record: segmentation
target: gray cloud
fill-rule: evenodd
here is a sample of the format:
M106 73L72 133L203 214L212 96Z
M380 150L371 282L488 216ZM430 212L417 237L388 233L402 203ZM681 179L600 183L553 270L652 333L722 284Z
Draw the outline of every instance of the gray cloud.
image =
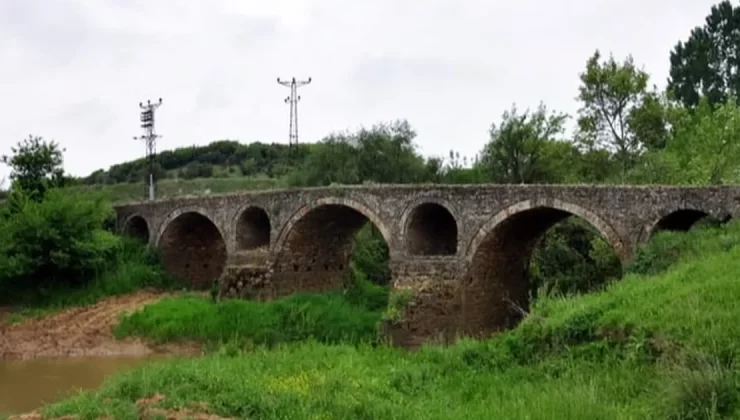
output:
M129 139L138 132L138 101L163 97L165 102L158 115L158 131L165 134L159 149L204 143L221 138L286 142L288 109L282 100L288 91L275 83L275 77L313 77L315 82L301 91L301 141L313 141L331 132L397 118L408 118L418 133L419 148L426 154L446 154L451 147L470 157L482 147L489 125L514 102L524 109L544 101L550 108L575 113L578 75L594 48L610 51L620 58L629 53L653 75L653 82L663 86L668 70L668 53L677 40L687 37L692 27L701 24L714 0L606 0L599 2L572 0L567 6L535 0L502 1L470 0L379 0L361 3L336 0L249 2L237 0L183 0L175 3L135 0L0 0L0 111L5 117L0 127L0 155L30 132L60 141L67 148L66 163L68 171L81 175L117 162L142 156L142 145Z
M3 32L3 37L6 41L17 43L18 46L43 60L44 65L66 65L75 61L84 50L86 45L95 39L91 25L82 16L78 7L71 2L66 2L50 0L48 4L42 4L38 2L19 0L8 0L0 3L0 26Z

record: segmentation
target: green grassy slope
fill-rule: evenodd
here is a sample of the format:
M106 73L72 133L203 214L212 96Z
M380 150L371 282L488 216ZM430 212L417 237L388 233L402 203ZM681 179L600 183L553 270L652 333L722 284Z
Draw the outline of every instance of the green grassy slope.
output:
M218 353L199 359L156 363L112 379L98 392L84 394L47 408L52 414L111 415L119 419L136 418L135 400L158 392L166 396L163 406L176 407L205 401L213 412L227 416L268 419L301 418L465 419L724 418L740 417L740 374L735 366L740 350L740 225L735 223L724 229L695 232L685 236L670 234L639 256L632 269L647 272L650 261L663 251L677 249L681 260L655 276L632 274L602 292L585 296L543 299L533 306L533 313L518 328L486 341L464 341L448 348L427 348L413 353L381 347L320 344L314 341L242 352L228 346Z
M281 179L262 176L259 177L198 178L189 180L181 179L165 179L157 182L157 198L167 198L188 195L200 196L209 194L224 193L242 190L261 190L285 187L285 182ZM131 183L80 185L65 187L72 192L95 192L102 193L116 203L142 200L146 198L146 187L143 183Z

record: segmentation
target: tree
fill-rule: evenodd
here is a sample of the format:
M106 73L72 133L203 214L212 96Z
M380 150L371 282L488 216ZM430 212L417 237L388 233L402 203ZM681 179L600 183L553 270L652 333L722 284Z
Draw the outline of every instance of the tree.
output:
M659 129L662 123L662 114L655 97L648 94L647 87L649 76L645 71L636 68L633 58L629 56L620 64L611 56L603 64L598 50L587 60L586 69L580 76L581 82L578 99L584 104L579 111L578 128L578 141L589 149L598 148L605 148L615 153L617 159L621 164L623 177L633 163L636 156L645 145L652 144L659 145L663 142L657 137L665 134ZM651 133L643 139L639 136Z
M740 110L734 98L730 97L726 103L711 105L709 98L703 98L692 112L685 108L677 107L672 110L671 121L673 128L672 136L665 151L660 157L662 164L671 170L662 171L668 177L667 181L671 183L688 184L722 184L740 181L739 165L740 159Z
M686 42L679 41L670 54L670 70L667 89L676 100L691 108L698 106L701 96L706 97L712 106L726 102L729 96L738 96L740 92L740 55L736 52L740 43L740 7L733 7L730 1L726 0L712 7L703 27L694 28Z
M11 148L12 156L2 156L1 161L10 166L11 170L10 178L12 182L11 188L21 190L39 199L51 188L62 186L64 182L63 159L63 151L54 140L48 142L39 137L29 135L29 137Z
M546 107L541 103L537 110L531 114L529 109L520 115L515 105L503 113L501 123L497 126L493 124L490 130L490 142L484 146L479 163L491 181L503 183L532 183L546 181L548 176L546 169L547 165L542 159L545 143L554 140L555 136L563 131L566 115L554 112L548 114Z
M627 122L631 131L642 147L649 151L657 151L664 148L669 134L667 124L667 110L669 106L665 96L657 92L657 87L651 92L646 92L641 99L640 103L631 111L628 117Z
M47 288L79 287L113 264L115 254L121 245L120 238L102 229L103 223L112 216L113 208L100 196L81 196L57 189L48 191L43 200L32 200L24 189L15 191L13 197L16 210L11 217L0 218L0 235L3 239L0 243L0 297L26 295L22 292L40 293Z
M299 171L293 174L291 184L304 186L327 185L332 183L355 184L364 182L387 183L411 183L431 180L430 168L422 157L416 153L413 141L416 135L407 121L395 121L395 122L378 124L369 129L363 128L355 132L347 132L330 135L312 149Z

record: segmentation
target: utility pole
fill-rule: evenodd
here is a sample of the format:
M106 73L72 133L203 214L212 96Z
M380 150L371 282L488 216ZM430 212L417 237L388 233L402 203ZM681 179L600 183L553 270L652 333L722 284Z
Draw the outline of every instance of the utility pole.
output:
M141 109L140 116L141 127L144 131L143 135L138 137L134 137L134 140L144 140L146 147L146 156L149 172L147 179L147 188L146 188L149 200L154 200L155 196L155 186L154 173L156 146L156 139L162 136L155 134L155 112L162 103L162 98L159 98L157 103L152 103L148 99L146 104L138 103Z
M290 103L289 147L298 143L298 103L301 98L297 93L297 89L308 84L313 80L310 76L307 81L297 81L294 76L291 81L287 81L281 80L278 76L277 82L282 85L290 88L290 96L285 98L285 103Z

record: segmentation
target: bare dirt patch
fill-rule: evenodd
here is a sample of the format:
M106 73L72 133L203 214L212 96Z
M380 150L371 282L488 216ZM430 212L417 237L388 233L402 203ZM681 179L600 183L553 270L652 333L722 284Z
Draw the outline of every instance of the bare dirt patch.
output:
M108 298L90 306L71 308L49 316L38 319L32 319L9 325L0 325L0 359L22 359L107 356L138 356L156 353L169 353L188 354L199 353L198 346L190 345L176 346L171 344L166 346L154 346L138 339L117 340L113 334L113 329L118 322L121 314L133 312L170 294L148 290L144 290L128 295Z

